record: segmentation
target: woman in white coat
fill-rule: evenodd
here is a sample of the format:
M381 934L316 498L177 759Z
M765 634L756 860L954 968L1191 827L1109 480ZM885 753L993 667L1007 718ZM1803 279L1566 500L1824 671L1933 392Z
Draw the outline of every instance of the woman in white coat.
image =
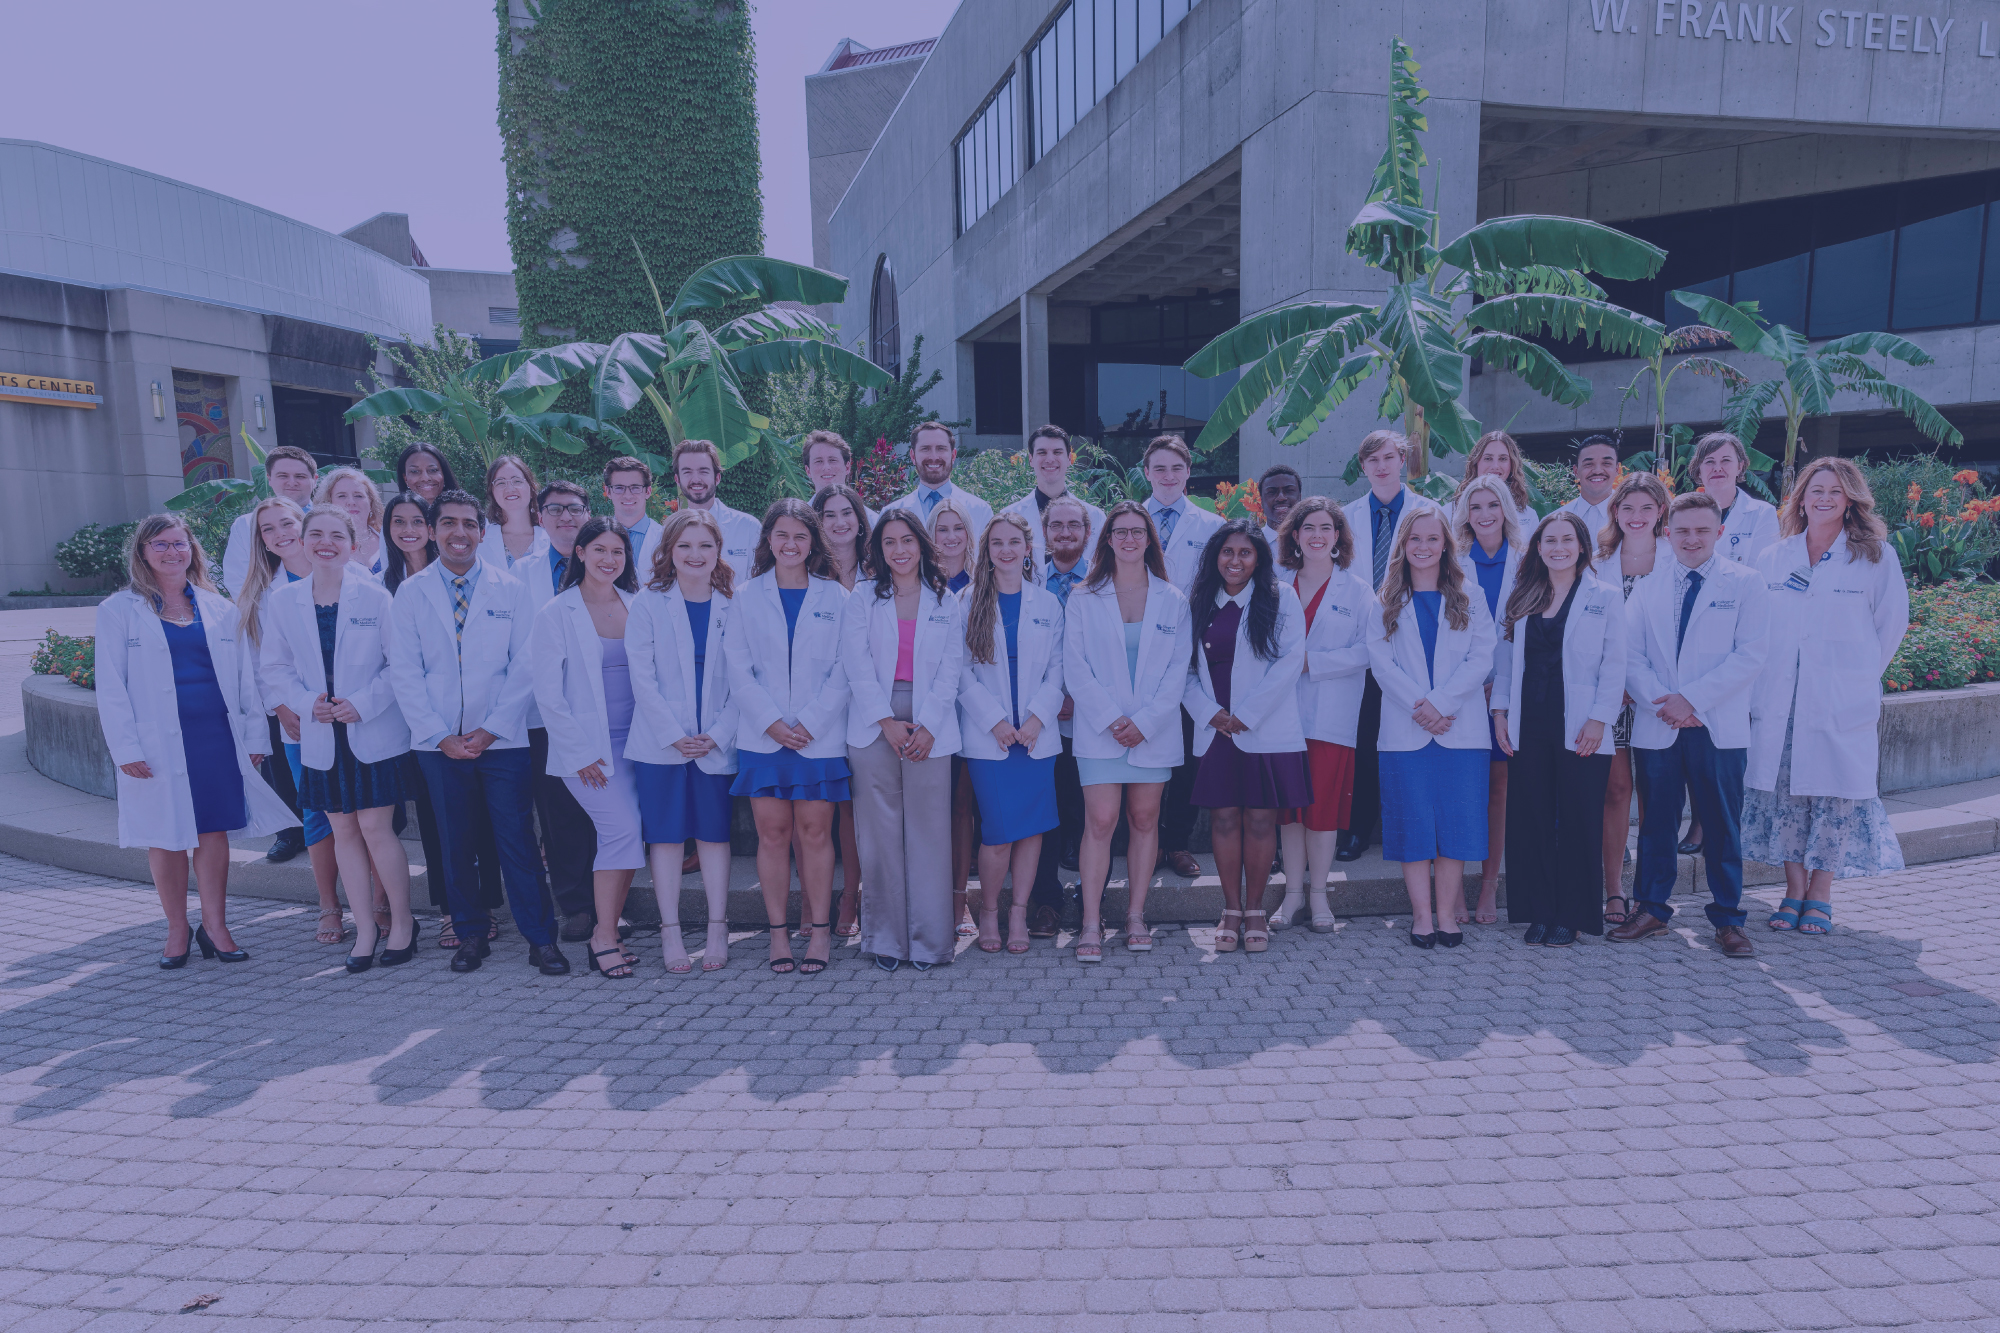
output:
M345 467L332 470L321 477L313 497L313 506L331 505L344 511L353 519L358 539L353 560L374 577L381 578L386 564L386 551L382 533L383 506L379 490L366 474L356 467Z
M980 878L982 889L980 948L991 953L1000 947L998 909L1003 880L1012 875L1012 891L1006 947L1010 953L1025 953L1030 946L1027 919L1029 896L1039 864L1042 836L1059 825L1054 770L1062 748L1058 719L1063 707L1063 606L1056 596L1035 582L1030 571L1034 548L1027 518L1005 510L988 523L979 540L972 587L964 596L964 664L956 692L966 768L980 811Z
M1608 732L1620 713L1624 692L1626 638L1622 588L1599 581L1592 570L1591 542L1586 521L1573 511L1559 510L1541 521L1528 542L1516 584L1501 621L1500 665L1492 698L1494 723L1520 777L1505 815L1510 827L1507 857L1510 923L1527 924L1525 943L1567 947L1581 934L1603 934L1602 844L1604 803L1614 747Z
M859 909L860 947L886 972L907 962L920 971L953 960L956 938L952 914L949 827L952 759L961 746L955 700L963 649L960 599L949 593L920 522L909 510L891 509L869 537L868 563L878 572L870 582L857 582L842 611L840 642L843 670L851 691L846 740L852 792L851 816L861 862L856 869L869 887Z
M208 560L198 540L178 515L153 515L139 521L127 552L128 586L102 601L96 613L96 699L108 751L118 770L119 845L147 847L149 865L170 929L159 964L164 970L185 967L193 940L205 957L234 962L249 958L235 943L225 920L230 837L274 834L299 822L256 771L269 738L253 651L241 641L237 609L216 591L207 572ZM191 936L186 908L191 851L203 923Z
M1193 747L1199 761L1190 803L1209 810L1214 853L1226 905L1214 940L1218 951L1263 952L1269 947L1264 900L1276 848L1280 812L1312 804L1297 689L1305 665L1305 624L1294 590L1276 581L1271 553L1256 523L1238 518L1224 523L1207 541L1189 599L1195 649L1184 700L1195 727Z
M1764 552L1779 539L1779 517L1774 506L1748 493L1741 484L1749 469L1747 452L1740 438L1727 432L1713 432L1696 441L1690 469L1700 489L1716 501L1723 519L1723 534L1716 548L1717 553L1739 564L1755 566Z
M820 518L836 580L852 595L859 580L870 576L868 566L871 531L867 508L857 491L843 483L822 486L812 495L811 504ZM850 939L860 935L859 916L862 882L861 865L852 802L836 805L836 833L842 876L841 895L835 929L837 938Z
M1525 544L1521 514L1503 477L1483 472L1464 482L1454 504L1454 525L1460 563L1471 587L1475 581L1484 598L1489 616L1497 623L1513 591ZM1489 852L1482 864L1479 898L1472 914L1482 924L1496 923L1498 883L1504 852L1508 782L1508 754L1489 724L1491 739L1488 776ZM1489 708L1493 695L1493 677L1489 675L1485 692ZM1461 911L1457 921L1463 923L1468 915Z
M1904 868L1903 855L1878 791L1880 680L1909 627L1909 601L1905 578L1860 469L1847 458L1816 458L1799 473L1781 511L1780 538L1759 560L1771 616L1770 653L1753 691L1742 825L1743 857L1784 867L1787 894L1768 922L1771 928L1821 936L1830 931L1833 880L1870 877Z
M1087 581L1072 590L1066 611L1064 685L1073 700L1073 746L1087 813L1080 855L1083 920L1075 953L1080 962L1098 962L1102 955L1101 901L1110 870L1112 837L1122 809L1129 827L1127 948L1151 948L1143 907L1157 858L1159 810L1165 783L1185 758L1179 715L1193 639L1186 597L1166 579L1163 551L1152 518L1138 501L1120 501L1107 511Z
M595 924L588 946L590 969L615 980L633 976L633 958L622 949L617 930L634 875L646 862L634 769L624 751L636 710L626 640L629 607L638 589L629 537L622 524L609 517L594 517L581 527L560 588L537 614L530 642L535 701L549 734L548 774L560 778L597 829L597 848L592 870Z
M408 860L391 822L408 795L403 777L410 739L388 672L392 595L353 562L355 525L345 512L323 505L307 516L302 540L312 563L310 577L274 590L265 607L261 659L266 692L298 717L302 806L322 812L330 824L334 854L356 924L356 947L345 963L350 974L366 971L377 961L378 925L373 908L371 865L391 917L379 961L386 966L406 963L415 955L417 927L410 910Z
M726 967L732 802L728 791L736 769L737 715L722 658L729 623L734 572L723 556L725 534L709 512L688 507L669 516L656 546L650 581L630 604L625 641L636 708L623 753L634 769L639 810L662 921L663 957L670 972L689 971L679 916L684 844L694 839L707 905L707 934L701 962L704 972Z
M1370 635L1370 665L1384 695L1378 745L1383 801L1384 859L1401 862L1413 912L1410 942L1420 948L1461 945L1463 932L1441 930L1441 922L1457 922L1463 909L1463 863L1488 855L1487 774L1490 739L1483 693L1494 661L1495 631L1484 603L1453 556L1446 514L1434 504L1422 501L1397 530L1379 600L1378 620Z
M1356 773L1356 738L1368 664L1367 633L1378 612L1371 584L1351 571L1354 537L1342 508L1323 496L1301 499L1279 530L1278 563L1295 571L1294 587L1306 625L1305 664L1296 689L1312 790L1311 804L1289 813L1296 818L1280 825L1279 834L1287 885L1285 900L1270 918L1271 930L1285 930L1309 911L1312 931L1330 934L1337 926L1326 895L1340 832L1349 828Z
M533 502L539 487L526 462L515 454L504 454L494 459L486 471L485 492L487 521L479 549L481 558L497 567L510 570L521 560L548 559L549 541L546 532L539 526Z
M826 971L831 949L832 818L835 803L853 799L846 722L850 691L841 652L840 625L847 593L833 577L830 558L815 512L803 501L786 497L771 504L764 517L749 581L735 599L733 631L724 642L731 689L738 711L738 774L731 791L750 799L758 835L757 867L770 927L770 965L773 972L815 975ZM794 830L800 837L799 867L805 924L812 930L805 958L794 963L786 923Z

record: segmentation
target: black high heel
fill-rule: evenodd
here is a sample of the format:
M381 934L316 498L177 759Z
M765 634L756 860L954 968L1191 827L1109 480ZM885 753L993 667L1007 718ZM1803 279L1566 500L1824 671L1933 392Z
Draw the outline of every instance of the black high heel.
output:
M198 946L204 959L213 959L228 963L234 963L248 961L250 955L244 950L220 950L207 934L204 926L196 926L194 941Z
M349 956L345 962L346 971L350 974L358 974L371 969L376 960L372 951L369 955Z
M1413 946L1428 950L1433 948L1437 942L1438 933L1434 931L1429 933L1422 934L1412 931L1409 935L1409 941Z
M820 974L827 969L831 959L819 960L808 957L798 960L798 969L801 975L811 976ZM830 930L831 922L809 923L809 929L813 931Z
M408 962L414 957L421 932L421 921L414 921L409 944L401 949L383 949L377 961L384 967L398 965Z
M162 954L157 961L158 967L162 970L173 970L183 968L188 964L191 951L191 947L177 956ZM190 940L190 947L194 943L191 935Z
M1437 943L1447 948L1456 948L1463 944L1463 932L1444 932L1440 930L1433 933Z

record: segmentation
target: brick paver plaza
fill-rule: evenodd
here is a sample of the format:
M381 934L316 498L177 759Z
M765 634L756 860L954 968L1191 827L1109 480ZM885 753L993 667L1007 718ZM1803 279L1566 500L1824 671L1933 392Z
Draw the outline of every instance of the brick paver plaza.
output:
M819 980L766 973L762 938L744 939L725 972L666 977L649 938L637 981L538 977L511 931L481 973L454 977L428 942L418 964L349 978L303 908L242 898L233 916L250 964L153 968L162 929L150 889L0 859L0 1329L144 1329L209 1295L202 1318L264 1328L834 1328L1231 1330L2000 1328L2000 964L1989 921L2000 859L1986 857L1840 889L1838 934L1822 941L1768 935L1753 912L1754 962L1722 959L1696 910L1666 942L1530 950L1509 929L1471 927L1460 951L1410 949L1404 920L1352 919L1338 935L1282 934L1264 957L1209 954L1186 929L1088 970L1040 943L1027 958L972 954L929 975L881 975L846 951Z

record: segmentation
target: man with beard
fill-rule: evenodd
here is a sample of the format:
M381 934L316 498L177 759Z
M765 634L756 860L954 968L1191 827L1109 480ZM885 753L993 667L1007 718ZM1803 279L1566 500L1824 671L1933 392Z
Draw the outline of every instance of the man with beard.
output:
M673 455L673 473L682 507L706 511L714 517L723 533L723 560L730 565L739 585L748 581L752 561L761 533L761 520L731 508L719 499L718 489L723 470L718 447L710 441L690 439L678 444ZM652 571L652 549L657 547L657 536L636 569L639 583L643 586L650 582Z
M918 484L912 492L892 502L884 510L900 508L915 512L928 530L931 517L940 501L951 498L966 512L971 525L970 541L974 550L993 513L991 506L977 496L954 485L951 478L957 455L955 431L940 421L926 421L914 427L909 458L918 475Z
M1061 755L1056 759L1055 780L1059 825L1055 835L1043 837L1036 879L1030 896L1029 933L1032 938L1052 938L1072 915L1080 925L1081 901L1073 904L1059 877L1059 868L1078 869L1078 849L1084 826L1085 808L1073 746L1073 703L1066 695L1058 724L1063 737ZM1070 591L1087 576L1092 553L1089 540L1095 529L1090 507L1074 495L1064 494L1049 501L1040 514L1040 528L1047 553L1041 569L1043 583L1067 609Z

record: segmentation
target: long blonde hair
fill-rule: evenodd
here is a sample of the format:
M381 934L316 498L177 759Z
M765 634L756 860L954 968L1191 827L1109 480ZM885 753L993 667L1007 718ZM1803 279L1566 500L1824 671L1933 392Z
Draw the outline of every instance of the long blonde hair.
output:
M1481 435L1468 459L1467 470L1460 480L1455 496L1462 495L1475 478L1475 471L1489 444L1498 443L1503 445L1510 459L1510 470L1504 481L1516 509L1526 511L1530 506L1530 498L1526 487L1525 466L1518 442L1505 430L1494 430Z
M1477 541L1468 515L1472 496L1482 491L1497 495L1503 502L1503 540L1514 552L1521 549L1523 534L1519 510L1505 483L1498 477L1488 474L1475 477L1463 485L1455 498L1453 508L1453 527L1450 535L1459 554L1469 555Z
M329 497L334 486L342 479L351 478L363 486L369 499L369 511L366 519L369 530L379 533L382 527L383 505L379 490L363 471L354 467L341 467L328 472L322 476L313 493L314 508L331 503Z
M1411 602L1413 590L1406 550L1410 534L1416 522L1428 518L1438 522L1446 539L1438 570L1438 590L1441 594L1447 622L1453 630L1466 630L1470 621L1470 603L1464 588L1464 571L1451 551L1449 521L1443 510L1434 503L1426 502L1419 505L1401 521L1396 533L1380 593L1384 638L1392 638L1398 628L1401 611Z
M259 503L252 512L250 565L242 587L236 590L236 602L244 635L252 646L259 645L261 630L259 614L263 598L272 583L282 561L266 546L261 531L261 516L268 508L290 509L297 521L303 538L305 514L292 500L274 495Z
M1872 563L1880 563L1887 534L1886 525L1876 512L1872 492L1859 468L1848 458L1827 456L1815 459L1800 470L1779 511L1779 536L1789 538L1806 530L1803 507L1806 484L1818 471L1832 471L1849 503L1842 520L1852 560L1858 555L1864 556Z
M996 571L990 556L990 548L996 529L1004 523L1018 529L1027 545L1022 564L1023 585L1037 582L1034 569L1032 532L1026 519L1018 513L1003 511L995 514L978 540L965 624L967 650L972 662L986 664L994 662L999 590Z
M733 598L734 570L724 558L724 538L718 522L711 513L691 506L671 514L663 525L661 537L655 551L648 587L661 592L669 591L678 579L672 556L672 549L681 534L689 527L704 526L711 532L716 544L716 561L710 575L711 588L726 598Z
M215 593L216 589L208 571L208 558L199 540L183 518L176 513L151 514L138 523L126 549L128 584L131 590L146 599L153 610L158 611L163 605L163 593L151 567L143 558L144 546L163 532L178 528L185 534L190 547L190 561L186 578L195 587Z
M1656 538L1665 535L1671 496L1665 483L1655 474L1649 471L1630 472L1620 481L1607 502L1606 511L1611 520L1596 539L1596 559L1601 562L1616 554L1622 546L1623 530L1617 516L1618 506L1635 491L1642 491L1658 505L1659 515L1653 534Z
M957 515L966 528L968 543L964 557L966 570L969 571L978 553L977 546L972 530L974 526L971 516L961 505L951 498L944 498L934 509L925 527L935 549L937 525L943 515L948 512ZM918 429L928 429L940 423L925 423Z

